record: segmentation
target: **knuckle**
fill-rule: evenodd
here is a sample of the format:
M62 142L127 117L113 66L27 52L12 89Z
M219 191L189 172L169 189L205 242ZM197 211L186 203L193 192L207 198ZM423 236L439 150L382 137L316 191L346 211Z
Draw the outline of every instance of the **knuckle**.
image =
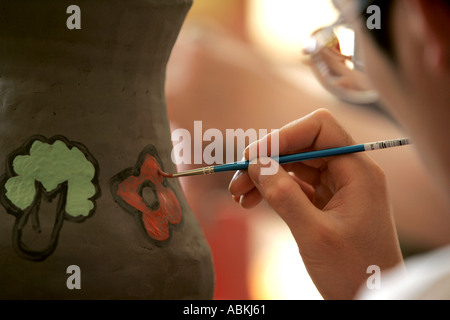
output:
M326 120L333 119L334 121L334 117L332 114L327 108L319 108L314 112L314 116L320 119Z
M278 179L276 183L271 184L269 188L265 191L264 196L266 200L275 210L279 208L283 208L283 211L291 211L295 208L292 207L295 206L295 189L292 182L290 178L284 177L285 178Z
M349 145L354 143L354 141L350 134L347 131L339 122L329 110L325 108L322 108L315 111L314 115L315 119L319 122L322 129L322 135L323 135L321 140L326 141L325 143L333 142L333 144L340 145Z

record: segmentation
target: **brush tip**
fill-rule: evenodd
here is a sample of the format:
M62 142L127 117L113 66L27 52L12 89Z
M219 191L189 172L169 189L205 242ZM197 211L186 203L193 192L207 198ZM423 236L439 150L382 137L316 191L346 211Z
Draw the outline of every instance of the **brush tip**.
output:
M172 178L173 176L173 174L169 174L162 171L163 170L158 170L159 174L164 177L167 178Z

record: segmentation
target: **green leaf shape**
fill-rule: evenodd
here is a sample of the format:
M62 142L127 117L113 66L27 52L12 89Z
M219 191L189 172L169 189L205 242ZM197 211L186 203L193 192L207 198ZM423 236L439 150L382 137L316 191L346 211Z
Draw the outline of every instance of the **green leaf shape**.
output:
M62 141L58 140L51 144L36 140L32 145L28 155L19 155L13 161L13 169L17 176L9 178L5 185L7 198L17 207L23 210L31 206L36 194L35 181L40 182L47 192L54 191L61 183L68 182L67 198L65 212L73 217L84 216L88 216L91 211L94 207L94 203L88 199L95 195L96 190L92 181L95 175L95 167L78 148L74 147L70 148Z

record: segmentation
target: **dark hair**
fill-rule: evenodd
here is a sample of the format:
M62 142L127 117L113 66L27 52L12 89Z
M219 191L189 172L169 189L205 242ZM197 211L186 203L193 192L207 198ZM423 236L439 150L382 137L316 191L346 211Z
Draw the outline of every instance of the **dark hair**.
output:
M364 21L367 21L372 13L367 13L367 8L371 5L377 5L380 9L381 20L380 23L381 29L367 29L368 32L380 48L385 55L393 61L395 61L396 57L395 53L394 48L393 38L390 32L391 29L390 12L394 6L395 0L376 0L370 1L368 5L366 1L359 1L360 7Z
M394 42L391 32L392 28L391 13L396 3L396 0L374 0L370 1L364 0L357 0L364 20L364 17L366 22L372 13L367 13L367 8L371 5L376 5L380 8L381 22L381 29L377 29L367 30L379 47L392 61L396 61L396 56ZM435 5L439 5L442 10L448 13L450 10L450 4L448 0L429 0L427 5L431 6Z

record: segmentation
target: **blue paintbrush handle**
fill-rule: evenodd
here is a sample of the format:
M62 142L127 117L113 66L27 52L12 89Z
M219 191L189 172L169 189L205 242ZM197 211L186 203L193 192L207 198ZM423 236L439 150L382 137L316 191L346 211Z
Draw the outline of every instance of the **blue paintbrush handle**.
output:
M355 153L359 152L383 149L394 147L407 145L411 143L409 139L405 138L398 139L375 142L335 148L300 153L280 156L279 158L273 158L281 164L291 163L333 156ZM240 161L238 162L214 166L214 172L224 172L229 171L244 170L248 169L249 161Z

